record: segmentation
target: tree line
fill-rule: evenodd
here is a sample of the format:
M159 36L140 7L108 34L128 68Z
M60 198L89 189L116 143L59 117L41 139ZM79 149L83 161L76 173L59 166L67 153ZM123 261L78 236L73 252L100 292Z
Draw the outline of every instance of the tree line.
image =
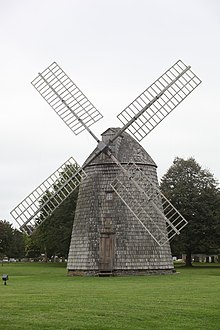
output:
M70 241L74 215L78 191L74 191L66 200L64 200L61 206L55 210L53 214L34 231L32 235L30 236L18 230L13 228L11 224L5 220L0 220L0 259L4 258L4 257L20 259L25 258L37 260L41 258L46 261L51 258L58 257L67 258Z
M6 256L10 258L21 258L25 256L25 240L23 234L18 230L13 228L11 224L5 220L0 220L0 259L2 259Z
M160 188L163 193L186 219L189 224L182 230L180 235L174 238L171 242L171 247L173 255L180 255L184 252L187 256L186 261L187 265L191 265L191 257L192 253L220 254L220 191L218 182L210 171L202 168L192 157L185 160L177 157L171 166L161 179ZM70 242L76 204L77 200L78 190L77 188L54 212L49 218L38 227L30 237L13 228L11 224L4 220L0 220L0 257L4 257L23 258L23 257L36 259L43 255L46 260L56 256L67 259ZM64 175L61 175L61 180L63 180Z

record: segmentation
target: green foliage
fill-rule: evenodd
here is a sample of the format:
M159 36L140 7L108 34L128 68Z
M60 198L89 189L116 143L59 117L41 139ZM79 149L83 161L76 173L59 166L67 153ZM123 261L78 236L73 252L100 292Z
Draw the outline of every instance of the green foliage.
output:
M0 285L0 328L8 330L40 330L60 329L65 330L75 329L80 330L139 330L148 329L169 330L173 329L178 330L192 329L207 330L219 329L220 319L220 297L219 293L220 287L220 267L187 268L183 267L178 267L178 275L156 276L134 276L102 278L92 277L67 277L65 266L61 263L51 263L45 264L39 263L23 264L17 263L15 264L4 265L4 272L9 275L8 286Z
M69 194L75 190L77 190L80 180L79 167L75 164L66 165L63 171L59 173L59 176L56 181L45 193L42 197L39 204L39 208L42 210L39 216L36 220L36 226L41 224L44 220L47 215L53 212L54 208L58 207Z
M33 245L39 248L40 252L45 254L49 259L53 256L67 257L71 236L73 222L77 198L78 191L74 191L53 213L48 219L41 224L33 234L31 238ZM37 248L34 249L37 250Z
M19 259L23 258L25 255L25 236L23 233L16 229L13 229L13 235L12 240L11 251L9 255L9 257L13 257Z
M25 257L33 259L39 259L39 257L41 253L40 245L38 240L35 234L31 235L33 236L25 236Z
M187 253L190 265L191 253L210 253L217 252L220 247L220 193L218 183L210 172L201 168L201 166L192 158L185 160L181 158L175 158L173 164L162 178L160 187L164 194L186 219L188 221L188 225L183 229L179 237L176 237L171 244L172 249L174 254Z
M21 258L25 255L25 250L24 237L22 233L16 229L13 229L11 224L5 220L0 220L0 258L4 257L4 256L16 258Z
M35 258L41 254L44 254L46 259L55 256L67 258L70 242L76 204L78 192L79 175L74 176L74 180L72 180L72 176L79 170L75 165L67 165L57 181L53 186L52 191L47 191L40 202L40 207L43 206L40 217L36 220L36 224L40 225L33 234L29 243L29 247L26 256ZM44 221L42 221L42 216L44 216L46 211L53 209L53 204L57 207L50 216ZM59 193L62 199L68 195L74 188L74 190L67 198L63 200L59 207L58 206L59 197L55 194ZM66 185L67 181L69 185Z
M11 244L13 233L12 225L8 222L5 220L0 220L0 250L1 258L4 256L8 256L8 255L10 252Z

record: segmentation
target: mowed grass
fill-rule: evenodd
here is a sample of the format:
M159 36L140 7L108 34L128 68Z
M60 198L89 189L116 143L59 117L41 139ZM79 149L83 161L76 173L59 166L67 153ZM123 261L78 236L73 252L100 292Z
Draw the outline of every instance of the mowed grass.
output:
M4 286L2 281L0 288L0 329L39 329L86 329L90 330L109 329L124 329L128 330L145 329L220 329L220 267L195 267L191 269L183 267L177 267L178 274L162 276L110 277L106 278L100 277L66 277L66 269L64 264L43 264L37 263L25 264L17 263L0 265L1 273L9 275L8 285Z

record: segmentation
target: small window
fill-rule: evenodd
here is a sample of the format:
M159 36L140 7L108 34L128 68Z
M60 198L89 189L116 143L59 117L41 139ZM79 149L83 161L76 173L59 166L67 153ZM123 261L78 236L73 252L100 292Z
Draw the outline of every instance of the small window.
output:
M113 200L113 193L111 192L106 192L106 200L109 201Z

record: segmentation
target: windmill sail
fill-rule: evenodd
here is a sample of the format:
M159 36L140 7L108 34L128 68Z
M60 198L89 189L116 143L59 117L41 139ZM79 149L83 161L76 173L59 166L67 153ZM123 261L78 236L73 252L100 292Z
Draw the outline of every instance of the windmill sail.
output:
M142 170L141 167L134 163L130 163L124 167L124 170L122 170L112 183L111 186L124 203L129 209L140 223L156 242L160 246L164 245L167 241L172 239L177 234L179 235L181 230L189 223L186 220L161 192L159 188L150 180ZM154 215L156 214L164 219L164 223L166 223L166 228L162 226L158 222L158 218ZM151 209L155 209L153 213L151 211Z
M189 66L187 67L183 62L179 60L168 70L130 104L117 116L124 126L139 142L145 137L172 111L202 82L191 70Z
M76 85L66 74L59 66L55 61L32 81L32 84L40 94L59 116L72 131L76 135L86 129L99 120L103 117L101 114Z
M37 227L49 217L74 190L78 187L80 183L85 177L85 173L79 166L73 158L71 157L30 194L20 203L11 211L11 214L18 224L21 230L27 233L27 234L31 234Z

